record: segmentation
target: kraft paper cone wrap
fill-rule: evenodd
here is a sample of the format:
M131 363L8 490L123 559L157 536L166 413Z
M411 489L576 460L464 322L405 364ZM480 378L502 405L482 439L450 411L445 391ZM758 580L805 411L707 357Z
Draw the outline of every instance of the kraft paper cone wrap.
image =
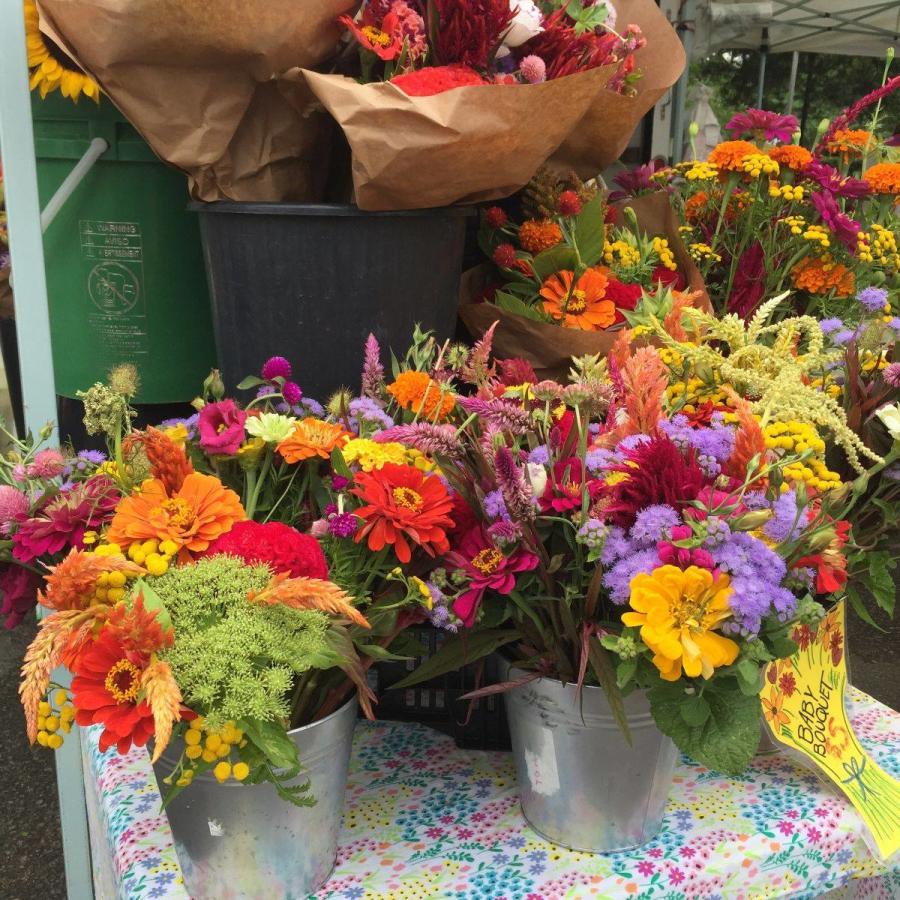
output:
M466 271L462 276L459 316L473 338L480 339L494 322L498 322L493 338L493 352L498 359L523 358L532 364L539 379L566 380L572 357L594 354L606 355L618 338L621 328L598 332L588 332L533 320L502 309L490 302L475 302L489 282L490 270L486 264ZM648 234L666 237L680 271L688 282L687 290L701 292L694 305L711 313L712 308L700 273L687 251L678 232L678 220L665 194L658 193L614 204L619 209L630 205L634 210L640 227Z
M648 43L635 54L636 67L643 73L636 85L636 95L627 98L608 89L600 93L551 158L548 164L560 171L574 171L584 179L592 178L618 159L627 147L630 139L643 117L678 79L684 68L686 59L682 43L666 16L653 0L612 0L617 12L616 28L621 31L628 24L639 25Z
M615 67L605 67L538 84L464 86L429 97L411 97L389 82L362 85L349 77L302 71L310 88L342 128L352 150L352 172L356 203L363 210L417 209L484 201L507 196L524 186L570 132L604 88Z
M336 18L357 8L358 0L216 0L215 4L196 0L39 0L41 28L97 80L105 94L144 137L157 156L187 173L193 198L208 201L222 199L262 201L319 199L326 168L328 121L302 82L276 78L290 68L317 65L335 53L341 30Z

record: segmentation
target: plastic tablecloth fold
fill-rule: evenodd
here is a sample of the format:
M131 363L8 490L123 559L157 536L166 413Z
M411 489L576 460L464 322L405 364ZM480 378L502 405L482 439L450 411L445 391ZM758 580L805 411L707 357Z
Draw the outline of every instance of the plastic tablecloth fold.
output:
M561 900L591 898L760 900L764 898L863 897L885 900L900 896L900 868L882 864L871 855L862 837L862 821L844 797L783 755L760 756L741 778L727 779L683 758L678 766L661 834L640 849L601 856L566 850L545 842L527 827L518 805L513 765L510 754L458 749L449 737L418 724L360 722L356 730L337 864L331 880L314 896L323 900L446 898L450 900ZM124 757L99 753L97 727L82 731L95 889L97 900L188 897L148 756L137 749ZM850 699L855 730L877 762L893 775L900 776L900 715L854 689Z

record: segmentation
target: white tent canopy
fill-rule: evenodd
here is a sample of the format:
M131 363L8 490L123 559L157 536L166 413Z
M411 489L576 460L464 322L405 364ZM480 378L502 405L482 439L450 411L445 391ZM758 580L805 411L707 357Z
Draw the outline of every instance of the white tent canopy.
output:
M726 0L709 0L698 3L696 26L697 34L695 52L702 53L717 49L766 49L771 53L798 51L844 55L882 57L889 46L897 47L900 30L900 2L896 0L768 0L764 2L730 2Z

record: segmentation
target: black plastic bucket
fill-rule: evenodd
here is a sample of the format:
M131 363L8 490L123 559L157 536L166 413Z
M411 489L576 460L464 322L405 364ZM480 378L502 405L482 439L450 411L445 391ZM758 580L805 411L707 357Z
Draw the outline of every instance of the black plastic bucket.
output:
M385 351L390 347L400 356L409 345L415 322L444 340L454 333L467 218L473 211L466 207L390 212L364 212L351 205L222 202L191 204L199 214L211 295L218 359L228 390L248 374L256 374L267 357L280 354L294 362L295 376L307 396L323 400L339 386L358 387L365 339L372 331Z

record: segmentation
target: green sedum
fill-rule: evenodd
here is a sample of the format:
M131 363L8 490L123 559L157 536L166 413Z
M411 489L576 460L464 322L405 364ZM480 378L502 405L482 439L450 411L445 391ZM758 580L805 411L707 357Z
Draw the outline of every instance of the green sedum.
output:
M253 604L247 600L248 591L261 591L272 578L266 566L250 566L231 556L214 556L186 566L175 567L155 581L153 587L165 605L175 626L175 645L161 655L171 666L187 705L203 713L211 730L219 729L226 721L252 718L267 722L287 717L294 674L335 664L328 646L329 618L324 613Z

